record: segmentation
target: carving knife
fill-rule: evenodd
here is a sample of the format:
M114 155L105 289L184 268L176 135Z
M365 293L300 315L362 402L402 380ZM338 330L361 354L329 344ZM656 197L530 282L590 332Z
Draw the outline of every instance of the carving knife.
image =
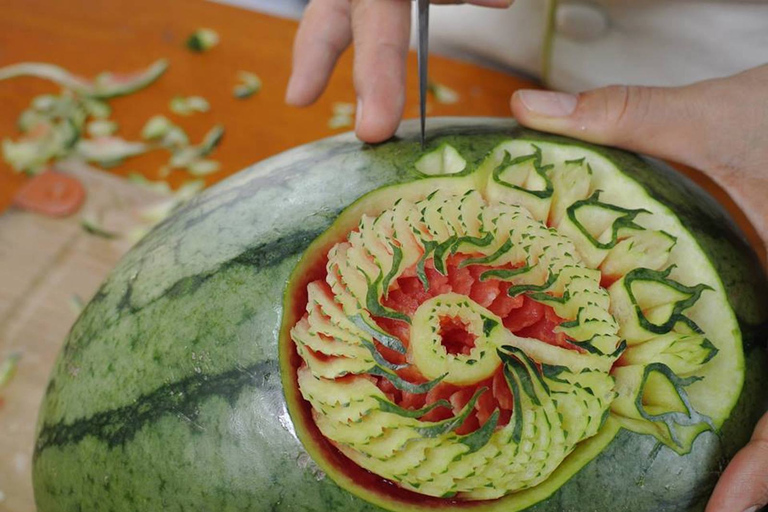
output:
M428 42L429 14L430 0L417 0L418 4L418 61L419 83L420 103L421 149L425 148L426 103L428 82Z

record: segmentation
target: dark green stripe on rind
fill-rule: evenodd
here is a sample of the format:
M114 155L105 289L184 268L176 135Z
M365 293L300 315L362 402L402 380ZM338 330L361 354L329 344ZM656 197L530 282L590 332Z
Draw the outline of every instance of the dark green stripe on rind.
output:
M224 373L239 366L249 366L266 357L269 350L268 335L261 331L266 323L279 322L279 310L261 307L263 294L279 293L290 269L291 261L317 233L299 232L294 235L263 243L242 251L233 258L218 265L216 272L207 271L192 277L182 277L148 301L134 301L137 279L126 278L122 289L113 283L108 297L88 307L75 326L58 362L44 404L49 423L71 422L129 404L172 380L179 381L199 373ZM101 313L111 303L125 308L116 315ZM141 362L142 373L125 372L125 367ZM250 339L252 346L244 351L242 339ZM174 369L172 374L167 373L168 366Z
M64 423L43 426L39 434L35 447L35 456L47 448L78 443L87 436L92 437L112 448L132 440L138 430L166 415L181 416L193 424L195 419L199 405L208 398L219 395L233 405L243 388L250 385L258 387L265 385L265 375L275 374L278 370L277 360L270 360L246 367L234 369L221 375L197 374L177 382L163 386L128 405L112 410L104 411L68 424Z
M306 246L320 234L320 230L301 230L262 244L246 249L235 257L221 264L210 270L197 274L185 276L176 281L170 286L147 302L140 304L133 304L132 299L134 287L134 279L128 279L126 283L116 308L120 315L112 322L100 323L99 328L104 329L117 320L124 314L135 314L152 305L164 299L172 300L195 293L210 279L234 267L251 267L260 271L267 270L278 264L283 263L285 259L301 253ZM85 337L78 340L77 347L81 349L86 346L94 337ZM97 304L106 293L103 286L94 298ZM65 351L72 347L74 343L67 343L65 347ZM87 310L84 315L88 314Z
M287 258L301 253L306 246L320 234L320 230L298 230L282 237L248 248L234 258L222 264L216 268L208 272L191 276L186 276L175 283L163 294L157 297L153 302L161 298L166 297L171 299L192 293L198 290L201 285L211 277L236 266L251 267L260 271L268 270L274 266L281 263ZM136 312L152 302L131 310L131 312Z

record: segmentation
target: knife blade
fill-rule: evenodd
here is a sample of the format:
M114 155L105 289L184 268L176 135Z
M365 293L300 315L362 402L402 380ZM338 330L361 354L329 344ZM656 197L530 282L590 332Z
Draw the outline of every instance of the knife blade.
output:
M426 140L425 134L426 118L426 103L428 83L428 42L429 14L430 0L418 0L418 63L419 81L420 103L421 146L422 150L425 148Z

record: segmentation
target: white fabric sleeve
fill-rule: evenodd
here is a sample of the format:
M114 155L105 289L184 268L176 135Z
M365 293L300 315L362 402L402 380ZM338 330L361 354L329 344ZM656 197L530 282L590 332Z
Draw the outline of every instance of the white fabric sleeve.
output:
M675 0L671 1L622 0L593 2L560 0L554 34L550 86L563 90L576 91L616 83L651 85L680 85L709 78L729 75L768 62L768 2ZM433 51L486 63L540 77L543 41L545 37L547 1L541 0L517 0L510 9L500 10L468 6L434 6L432 10L430 47ZM606 19L605 27L573 27L574 23L587 23L591 17L567 17L569 10L593 10ZM590 37L589 30L598 31Z

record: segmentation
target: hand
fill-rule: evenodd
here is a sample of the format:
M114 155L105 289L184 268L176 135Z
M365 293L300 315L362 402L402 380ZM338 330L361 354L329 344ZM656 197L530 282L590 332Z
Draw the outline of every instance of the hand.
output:
M764 242L768 242L768 106L768 64L728 78L712 80L677 88L657 88L614 86L574 95L541 91L516 91L511 102L513 114L521 124L534 128L602 144L612 145L683 163L704 171L726 190L747 215ZM706 512L753 512L768 503L768 413L758 423L749 444L736 454L720 478L710 499Z
M734 511L755 512L763 506L768 505L768 413L762 417L755 430L750 443L737 453L721 476L711 497L705 512L730 512Z
M411 6L411 0L312 0L306 10L294 42L293 72L286 93L286 103L297 106L306 106L314 102L323 91L339 56L354 40L355 45L354 68L354 82L358 100L356 130L358 137L367 142L380 142L393 135L400 121L405 101L405 64L409 46ZM514 0L433 0L433 3L466 3L490 7L508 7Z
M544 91L516 91L512 97L511 106L514 117L525 126L601 144L611 145L682 163L703 171L725 190L747 216L764 243L768 245L768 119L768 65L764 65L730 77L705 81L683 87L671 88L626 86L612 86L575 95ZM766 479L762 485L768 487L768 456L764 468Z

